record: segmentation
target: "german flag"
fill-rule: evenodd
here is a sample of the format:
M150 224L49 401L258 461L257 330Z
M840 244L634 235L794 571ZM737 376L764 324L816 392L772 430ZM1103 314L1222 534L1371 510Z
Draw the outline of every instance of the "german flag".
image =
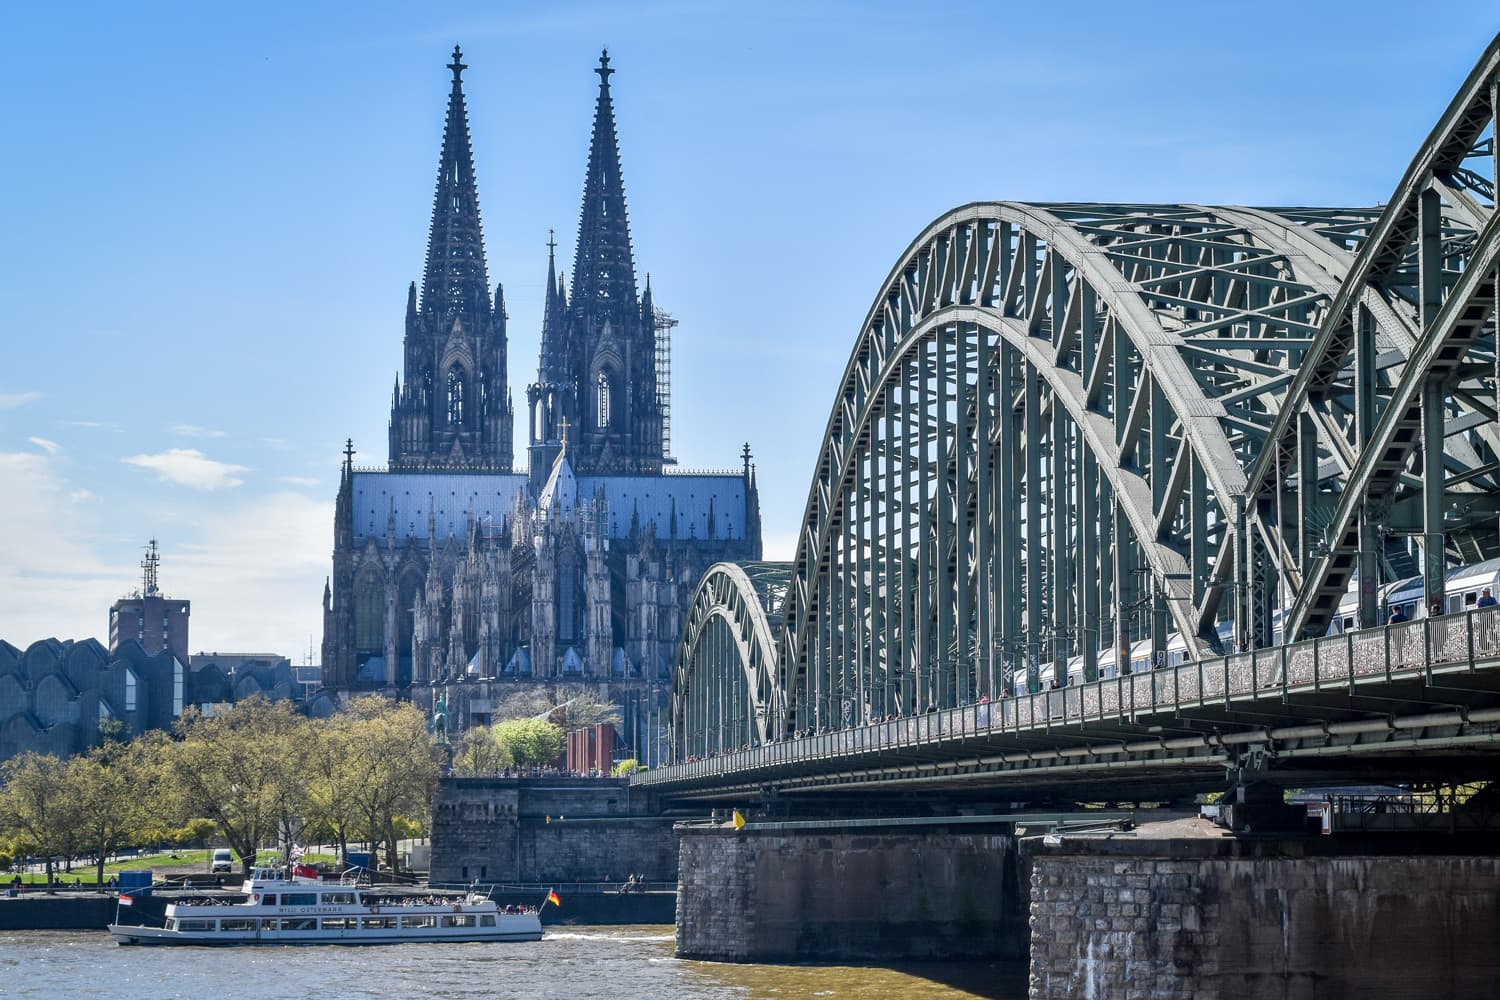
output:
M549 891L546 901L560 908L561 904L560 898L554 889Z

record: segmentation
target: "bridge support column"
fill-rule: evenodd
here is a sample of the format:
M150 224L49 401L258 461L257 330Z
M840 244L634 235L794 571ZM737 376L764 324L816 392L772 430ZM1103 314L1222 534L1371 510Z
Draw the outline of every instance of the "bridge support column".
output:
M1307 840L1245 842L1207 840L1151 841L1079 841L1032 849L1030 996L1052 999L1149 996L1158 1000L1286 1000L1290 998L1381 996L1385 998L1489 997L1500 977L1500 956L1490 944L1500 938L1500 858L1371 854L1368 849L1341 857L1313 855Z
M676 951L681 958L737 962L857 961L886 963L914 960L984 959L1025 960L1027 941L1027 880L1012 835L954 827L841 829L833 824L797 830L798 824L756 824L739 831L728 827L678 827L680 840Z

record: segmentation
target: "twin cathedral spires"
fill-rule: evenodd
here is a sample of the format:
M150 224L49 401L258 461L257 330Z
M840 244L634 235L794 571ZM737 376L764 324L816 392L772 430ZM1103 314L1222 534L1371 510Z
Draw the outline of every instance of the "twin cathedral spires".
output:
M535 490L566 443L568 459L578 474L659 474L663 461L663 409L657 382L655 324L649 281L642 295L637 290L609 77L614 73L606 50L595 71L600 79L575 255L571 297L556 271L555 242L550 242L538 379L528 387L528 454ZM451 64L452 79L421 293L414 284L408 289L403 380L398 379L393 396L389 448L390 470L512 470L514 409L508 389L506 316L502 285L489 290L475 174L461 74L466 67L456 46Z

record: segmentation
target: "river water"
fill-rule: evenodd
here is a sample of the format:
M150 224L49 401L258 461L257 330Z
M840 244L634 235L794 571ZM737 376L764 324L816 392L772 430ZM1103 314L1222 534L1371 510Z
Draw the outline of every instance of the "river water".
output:
M542 941L529 943L221 948L117 946L106 932L0 932L0 997L15 998L142 1000L306 1000L310 998L505 998L598 1000L801 1000L805 998L881 998L943 1000L978 997L993 1000L1022 1000L1025 996L1025 968L981 963L935 963L891 969L865 967L733 965L675 960L671 926L603 927L548 926Z

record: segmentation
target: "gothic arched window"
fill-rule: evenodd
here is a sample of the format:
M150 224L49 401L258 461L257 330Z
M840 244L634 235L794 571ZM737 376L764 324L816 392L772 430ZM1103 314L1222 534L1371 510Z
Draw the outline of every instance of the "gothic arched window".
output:
M611 388L608 376L602 370L597 377L597 428L602 429L608 428L610 422Z
M447 404L448 422L453 425L462 425L464 415L464 372L456 366L449 370L447 378Z
M376 653L383 651L385 639L385 599L383 582L375 575L367 572L361 575L355 586L354 619L356 648L361 652Z

